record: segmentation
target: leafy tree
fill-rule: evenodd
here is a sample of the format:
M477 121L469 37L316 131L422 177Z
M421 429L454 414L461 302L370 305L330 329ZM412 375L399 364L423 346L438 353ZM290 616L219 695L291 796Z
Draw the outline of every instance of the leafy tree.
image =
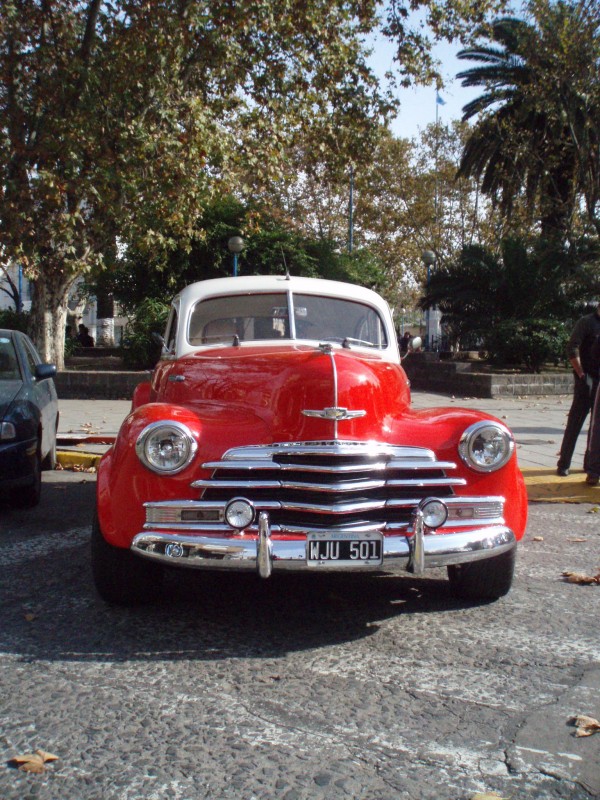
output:
M510 230L487 199L481 195L476 180L469 178L455 179L463 146L470 129L466 123L429 125L418 142L396 137L386 130L381 131L367 163L354 164L354 246L368 251L380 265L384 275L381 287L393 307L412 306L426 277L422 256L424 250L434 250L438 266L455 260L463 247L476 241L497 250L499 239ZM349 163L344 170L334 169L316 154L299 149L291 154L295 182L289 181L283 191L277 186L261 197L271 213L293 228L310 237L336 241L341 252L348 247ZM517 215L511 229L519 230Z
M239 274L271 274L275 272L343 280L375 287L382 283L382 275L377 259L362 249L351 255L339 252L334 241L307 236L272 217L265 210L228 196L213 200L197 221L190 239L184 239L168 251L159 249L152 256L131 246L112 270L102 272L88 283L87 291L93 295L100 290L112 293L126 311L131 312L146 298L167 299L193 281L232 275L232 258L227 245L229 237L242 233L245 245L238 264Z
M476 46L458 53L460 58L480 64L459 74L464 86L480 86L485 92L464 107L464 120L479 117L464 149L459 175L480 178L482 191L493 199L508 217L513 211L515 198L523 197L532 217L539 218L543 238L562 241L572 236L574 220L581 200L585 200L589 220L600 233L600 10L596 0L534 0L529 5L531 21L504 17L482 32L483 40Z
M505 11L510 4L504 0L415 0L390 0L386 7L384 32L395 41L397 48L395 59L397 63L401 82L405 86L409 85L413 79L425 84L441 81L437 63L432 55L431 48L433 41L439 42L440 40L459 41L465 44L473 39L474 32L485 22L489 14L496 15Z
M249 192L282 175L287 149L331 119L323 149L335 159L348 142L359 152L361 135L390 109L366 64L362 38L376 23L375 6L368 0L316 0L307 5L299 0L242 0L235 4L222 0L207 4L181 0L149 3L144 0L118 0L114 2L62 0L0 0L0 189L1 195L0 242L9 259L23 263L34 284L32 315L33 334L45 358L62 365L67 294L76 277L93 266L102 266L118 239L148 253L167 250L190 233L190 225L213 192L232 185Z

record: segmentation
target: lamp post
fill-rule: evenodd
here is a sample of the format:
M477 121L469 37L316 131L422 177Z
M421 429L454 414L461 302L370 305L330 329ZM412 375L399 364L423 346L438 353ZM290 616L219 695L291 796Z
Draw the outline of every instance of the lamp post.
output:
M233 272L234 278L238 273L238 255L243 249L245 243L243 238L240 236L234 236L228 239L228 248L233 255Z
M429 289L431 274L431 269L435 263L436 257L434 252L430 250L425 250L422 254L422 259L426 267L426 289ZM426 311L426 349L429 350L431 346L431 310L429 306Z
M353 253L353 230L354 226L353 219L354 197L354 168L352 164L350 167L350 180L349 203L349 219L348 242L348 252Z

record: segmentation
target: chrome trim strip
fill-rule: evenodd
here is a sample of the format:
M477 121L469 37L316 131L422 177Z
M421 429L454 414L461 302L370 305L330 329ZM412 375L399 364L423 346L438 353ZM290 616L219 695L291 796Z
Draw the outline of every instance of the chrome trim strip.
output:
M396 487L407 486L413 487L418 486L463 486L467 484L466 479L462 478L424 478L396 479L390 479L386 480L386 486L392 486Z
M278 489L282 487L282 482L275 480L236 480L206 479L208 480L201 479L194 482L190 485L194 488L234 489Z
M387 471L391 469L411 471L428 470L456 470L457 464L450 462L419 460L406 460L392 459L388 461L366 462L355 464L315 465L290 463L280 463L266 459L262 461L257 460L235 461L222 461L206 462L201 465L202 469L227 471L240 470L250 471L255 470L280 472L308 472L332 474L337 473ZM193 487L197 483L191 483Z
M364 512L382 509L386 508L386 502L384 498L381 500L369 500L347 503L331 505L324 505L301 502L296 503L288 501L282 501L280 505L281 510L296 511L307 513L314 513L327 514L335 516L339 515Z
M229 527L221 523L227 501L208 501L180 500L149 502L145 503L146 515L145 530L155 527L179 530L229 532ZM504 498L500 496L485 496L481 497L463 496L443 498L450 512L449 519L443 527L450 528L500 524L504 522L503 516ZM412 498L382 500L377 508L398 509L412 509L419 504L420 498ZM181 513L194 511L203 512L218 512L220 520L195 520L181 521ZM277 510L282 508L282 503L274 501L256 501L255 505L259 511ZM382 522L374 527L383 530L405 530L406 523ZM322 528L291 526L273 526L273 529L295 532L321 530ZM344 504L345 514L355 510L361 511L365 509L352 504ZM312 511L321 507L298 504L294 509ZM472 511L474 515L461 518L460 511ZM366 530L373 526L366 523L362 523Z
M233 529L224 522L207 521L173 522L166 522L148 521L143 526L143 530L168 530L185 532L189 534L204 533L231 535ZM504 517L491 517L487 519L480 518L463 520L451 519L440 527L439 531L452 530L463 528L476 528L493 527L504 524ZM343 529L355 531L368 530L379 530L385 533L391 533L409 530L409 522L383 522L377 523L345 523ZM317 527L305 525L277 524L271 526L271 531L275 533L288 534L300 534L318 532L323 531L323 526ZM258 530L255 524L243 530L246 535L256 535ZM339 525L339 521L335 520L336 530Z
M233 448L225 452L222 461L241 460L271 459L274 454L291 453L298 455L319 455L384 457L435 462L435 455L432 450L415 446L393 445L384 443L347 440L325 440L321 441L293 442L276 443L271 445L251 445Z
M134 553L160 562L202 569L257 570L258 550L257 538L229 537L180 536L153 531L147 531L135 535L131 548ZM516 537L510 528L501 525L472 531L443 534L423 534L423 564L425 569L480 560L497 555L510 550L516 546ZM303 571L307 569L306 560L305 538L290 541L272 539L273 529L270 538L264 531L264 538L270 540L271 566L274 571ZM411 557L409 536L385 536L384 541L384 562L382 567L361 567L358 571L405 572ZM166 556L164 550L168 544L179 545L183 548L183 555L177 558ZM336 571L336 566L321 567L322 571Z

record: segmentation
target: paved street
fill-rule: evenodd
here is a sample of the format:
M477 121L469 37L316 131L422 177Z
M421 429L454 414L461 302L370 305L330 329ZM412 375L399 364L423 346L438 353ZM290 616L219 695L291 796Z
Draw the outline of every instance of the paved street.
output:
M515 585L509 596L493 604L469 604L451 599L443 570L421 578L317 576L259 579L177 572L169 577L165 599L160 605L134 610L109 609L94 595L88 563L89 522L94 502L95 474L60 471L44 474L43 505L27 513L0 506L0 600L3 612L0 633L0 747L0 799L5 800L197 800L243 800L275 798L290 800L466 800L476 792L491 792L518 800L581 800L600 796L600 735L577 739L569 720L579 713L600 719L600 642L598 618L600 587L564 583L563 570L594 574L600 569L600 518L593 504L531 504L529 529L520 547ZM73 400L71 423L113 428L127 411L128 402L101 409ZM557 420L569 409L567 404L544 414L535 406L524 415L522 439L534 438L534 428L553 429L537 436L559 437ZM9 759L38 748L59 756L42 775L22 773L8 765ZM516 415L518 400L507 411Z

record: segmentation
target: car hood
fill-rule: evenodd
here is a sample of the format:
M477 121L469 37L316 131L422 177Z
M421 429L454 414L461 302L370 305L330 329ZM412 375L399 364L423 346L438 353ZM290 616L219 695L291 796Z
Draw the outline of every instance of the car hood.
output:
M0 383L0 420L4 419L10 406L16 397L22 386L22 382L18 380L10 380L6 381L2 380Z
M409 407L410 399L407 376L399 365L386 360L376 353L335 348L330 352L309 346L251 348L229 347L216 352L196 354L173 362L162 383L164 400L194 406L207 403L215 404L231 413L235 407L251 412L268 425L274 440L333 438L379 438L395 417Z

